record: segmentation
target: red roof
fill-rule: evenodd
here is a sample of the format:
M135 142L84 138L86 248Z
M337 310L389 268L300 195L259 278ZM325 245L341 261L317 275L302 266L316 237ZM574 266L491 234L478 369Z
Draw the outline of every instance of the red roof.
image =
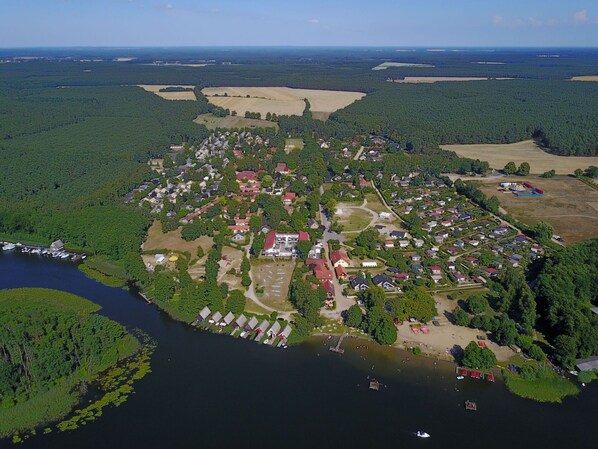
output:
M325 265L325 261L322 259L317 259L309 258L305 260L305 265L313 269L316 267L324 267Z
M342 266L336 266L335 269L336 276L340 278L341 277L346 277L347 275L347 273L344 267Z
M325 280L321 282L322 287L327 291L328 295L333 296L334 296L335 292L334 286L332 282L328 280Z
M239 181L243 181L241 180L246 179L250 181L254 181L258 180L258 176L256 172L247 170L245 171L241 171L236 174L236 179Z
M267 232L269 233L266 236L264 246L264 250L269 250L273 248L274 248L276 239L276 231L272 230L274 231Z
M323 267L317 266L314 270L314 274L317 279L320 280L329 280L333 279L333 272Z
M292 192L287 192L284 194L283 201L286 202L291 202L295 200L296 196L296 194Z
M341 250L338 250L333 252L330 256L330 258L333 264L336 265L339 261L343 260L347 263L349 264L350 260L345 252Z
M304 231L299 231L299 240L302 241L310 241L310 237L308 233Z
M276 167L275 171L279 173L284 173L289 172L289 169L285 163L278 163Z

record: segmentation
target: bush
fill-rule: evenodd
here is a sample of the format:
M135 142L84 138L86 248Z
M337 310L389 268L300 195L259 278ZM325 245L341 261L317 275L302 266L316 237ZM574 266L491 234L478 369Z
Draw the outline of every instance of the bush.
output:
M467 307L469 311L473 314L479 314L484 312L488 307L488 303L487 299L483 296L475 295L471 295L473 296L468 297L466 301Z

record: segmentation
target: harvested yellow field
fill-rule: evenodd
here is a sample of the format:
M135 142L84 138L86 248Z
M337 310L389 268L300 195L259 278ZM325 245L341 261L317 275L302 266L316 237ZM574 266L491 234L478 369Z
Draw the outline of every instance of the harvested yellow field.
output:
M559 156L547 153L540 149L534 141L530 140L511 144L491 144L457 145L443 145L442 148L450 151L454 151L458 156L485 161L489 163L491 167L498 169L502 169L508 162L513 161L517 166L524 161L530 163L530 173L535 174L541 174L547 171L554 169L557 174L571 174L578 168L584 169L592 165L598 165L598 157L571 157Z
M193 90L180 92L160 92L161 89L171 87L175 87L188 88L193 89L195 86L183 85L137 85L142 88L148 92L155 94L167 100L179 100L196 101L197 99Z
M598 82L598 75L596 76L592 75L590 76L576 76L571 78L572 81L577 81L594 82Z
M142 251L166 251L189 252L192 259L196 258L197 250L200 245L205 253L212 247L213 241L211 237L203 236L193 241L185 241L181 236L181 228L165 233L162 232L161 223L157 219L149 229L147 238L142 247Z
M330 113L347 106L365 96L365 94L360 92L335 91L306 89L297 89L285 87L215 87L202 89L202 92L212 104L237 112L240 116L248 112L260 113L264 118L268 112L280 115L301 115L305 108L304 98L309 100L314 118L326 119Z
M429 84L439 82L455 82L476 81L499 80L508 80L513 78L499 78L477 77L406 77L403 79L393 79L392 82L398 83L425 84Z

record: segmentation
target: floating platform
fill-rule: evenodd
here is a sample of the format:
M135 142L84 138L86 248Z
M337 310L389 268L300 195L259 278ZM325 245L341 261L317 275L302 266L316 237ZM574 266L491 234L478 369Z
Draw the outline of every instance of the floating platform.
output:
M465 400L465 409L471 411L477 411L477 405L475 402L467 400L466 402Z
M380 387L380 383L378 381L374 380L371 380L369 384L369 389L371 390L378 391Z

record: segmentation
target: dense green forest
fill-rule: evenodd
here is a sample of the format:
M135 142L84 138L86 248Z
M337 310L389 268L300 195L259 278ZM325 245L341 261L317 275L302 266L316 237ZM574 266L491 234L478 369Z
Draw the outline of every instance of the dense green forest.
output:
M432 148L442 144L479 143L510 143L535 138L551 152L563 155L598 155L598 91L598 85L593 83L558 81L507 80L493 81L459 82L428 84L389 84L331 116L331 120L362 132L374 132L385 135L398 134L418 148L423 147Z
M575 358L585 358L598 353L598 316L589 309L598 305L598 240L597 238L557 252L547 259L539 275L536 288L538 308L542 323L553 340L556 360L564 366L573 367Z
M119 258L129 251L137 251L148 222L147 217L139 210L122 206L121 196L152 176L146 161L149 157L164 154L170 144L205 138L207 130L191 121L206 107L200 102L168 102L139 87L93 87L0 89L0 151L2 155L0 193L0 234L44 242L62 237L70 246L88 249Z
M91 381L102 371L135 352L140 344L120 324L95 313L100 307L85 299L68 293L45 289L0 290L0 437L60 418L69 412L76 402L82 389L77 388L81 383Z

